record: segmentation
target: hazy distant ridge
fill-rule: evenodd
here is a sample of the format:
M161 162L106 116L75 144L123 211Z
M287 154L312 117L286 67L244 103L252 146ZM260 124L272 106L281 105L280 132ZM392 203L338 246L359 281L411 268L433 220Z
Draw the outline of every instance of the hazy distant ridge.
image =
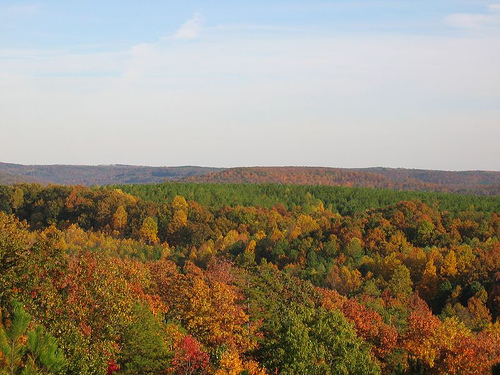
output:
M7 174L18 182L21 180L30 182L35 181L68 185L101 185L127 183L137 184L152 183L156 183L171 180L177 180L186 177L200 175L220 171L220 168L211 168L191 166L167 167L156 167L121 165L86 166L78 165L25 165L5 163L0 163L0 179L2 174Z
M461 172L411 169L377 168L350 169L340 168L312 167L249 167L247 168L233 168L201 176L195 176L184 179L185 181L211 183L271 183L311 185L348 186L382 188L402 190L419 190L466 193L485 195L500 195L500 172L478 171L465 171Z
M445 171L393 168L368 168L356 169L317 167L257 167L217 168L190 166L168 167L158 167L119 165L87 166L71 165L27 165L0 163L0 183L9 184L20 182L35 182L71 185L142 184L170 181L177 181L203 183L268 183L310 185L369 187L402 190L419 190L466 193L482 195L500 195L500 172L480 171Z

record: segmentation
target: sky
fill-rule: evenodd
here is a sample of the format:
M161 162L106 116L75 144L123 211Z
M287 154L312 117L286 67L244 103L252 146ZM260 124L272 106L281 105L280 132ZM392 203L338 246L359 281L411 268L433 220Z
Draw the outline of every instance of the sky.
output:
M227 167L238 166L319 166L352 168L377 166L450 170L500 170L500 0L364 0L300 1L289 0L211 1L48 0L31 2L0 0L0 161L27 164L126 164L159 166L192 165Z

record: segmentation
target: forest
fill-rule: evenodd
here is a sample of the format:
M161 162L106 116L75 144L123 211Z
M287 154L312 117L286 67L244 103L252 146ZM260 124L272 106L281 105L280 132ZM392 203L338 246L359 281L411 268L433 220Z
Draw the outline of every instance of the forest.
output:
M339 168L317 167L236 167L220 171L183 177L180 181L187 182L210 183L263 183L357 187L402 190L415 190L462 193L462 194L493 195L500 195L500 173L492 171L444 171L395 168Z
M187 177L220 171L220 168L188 166L170 167L158 167L125 165L121 164L107 165L26 165L0 162L0 184L29 183L76 185L99 185L125 183L141 184L178 180Z
M78 165L26 165L0 162L0 184L11 185L18 183L31 183L93 186L98 185L125 184L150 184L168 182L235 184L273 184L323 186L335 186L386 189L410 191L424 191L449 192L472 195L493 196L500 196L500 172L490 171L450 171L395 168L343 168L321 167L243 167L223 168L188 166L166 167L155 167L117 164L92 166Z
M228 375L301 374L489 374L499 372L500 354L500 198L431 192L394 191L370 188L260 184L218 184L172 183L95 187L26 184L0 185L0 374L205 374Z

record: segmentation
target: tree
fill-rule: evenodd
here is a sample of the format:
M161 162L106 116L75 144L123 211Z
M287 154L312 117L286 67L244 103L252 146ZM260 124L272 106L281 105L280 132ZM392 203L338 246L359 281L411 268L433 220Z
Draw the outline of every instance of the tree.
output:
M346 254L353 259L356 264L357 264L364 254L364 252L361 241L359 238L355 237L350 240L349 244L346 249Z
M17 210L23 205L24 201L24 192L22 188L20 187L16 187L13 194L12 193L11 201L11 205L15 212Z
M437 271L436 267L432 258L427 262L424 270L422 274L422 279L419 288L421 296L427 301L431 300L436 296L438 289L438 282Z
M157 320L146 306L135 304L133 312L133 320L131 324L125 328L121 340L122 351L120 354L120 372L127 374L164 374L170 362L170 356L168 348L162 333L164 329L163 325Z
M9 373L13 375L17 372L17 369L21 367L22 358L26 349L23 338L28 327L31 317L28 313L27 314L19 302L13 302L12 317L9 329L6 329L5 324L0 327L0 350L4 359L6 367Z
M344 295L348 295L353 293L361 287L362 283L362 276L360 272L356 269L350 271L345 265L340 268L336 265L334 265L327 274L325 282L328 287L335 290Z
M112 228L117 231L122 232L125 228L127 224L128 215L126 210L124 206L120 205L117 209L112 218Z
M176 374L190 375L199 374L204 374L209 362L209 356L202 348L200 343L190 335L186 335L178 344L172 362Z
M28 360L25 368L22 375L24 375L26 371L33 374L39 374L41 369L45 374L50 373L56 373L64 367L66 361L62 353L59 349L55 338L46 332L42 326L38 325L35 329L28 332L27 335Z
M6 324L0 325L0 353L4 360L7 373L13 375L17 373L22 369L22 375L38 374L42 372L45 374L51 374L56 373L64 367L65 363L65 358L59 349L55 338L46 332L42 326L38 325L34 329L27 331L29 325L32 317L25 311L21 303L14 301L12 305L12 317L10 323L10 327L6 329Z
M169 304L171 309L169 313L171 317L180 321L186 329L208 347L214 347L222 344L240 349L247 349L250 344L246 327L249 318L240 302L242 298L235 287L218 278L209 278L202 270L188 261L184 268L185 275L178 278L175 284L168 285L166 293L168 298L165 302Z
M457 261L455 253L452 249L446 256L444 259L443 265L441 268L440 272L441 276L446 277L453 277L457 275Z
M144 221L140 229L139 234L140 239L145 242L149 244L156 244L159 242L158 235L158 226L156 221L152 217L148 216Z
M183 211L187 213L188 208L188 204L186 200L183 196L177 195L173 198L171 206L173 210L176 211Z
M12 215L8 215L0 211L0 305L9 300L8 296L12 294L12 283L19 278L22 269L20 260L25 260L30 252L30 236L27 225L21 222Z
M439 348L435 347L433 340L435 333L440 326L440 322L438 318L434 316L424 301L414 295L410 303L413 310L407 320L408 327L403 340L403 346L409 353L411 359L420 364L422 363L429 368L433 367Z
M389 282L389 288L393 295L401 298L407 301L412 292L412 286L413 284L410 276L410 272L406 266L401 264L396 267L391 278Z
M338 310L328 311L321 308L316 309L293 303L279 305L264 325L266 338L258 352L266 368L271 372L277 371L281 374L310 374L314 375L343 374L380 374L380 368L372 360L369 351L369 347L356 336L353 328Z

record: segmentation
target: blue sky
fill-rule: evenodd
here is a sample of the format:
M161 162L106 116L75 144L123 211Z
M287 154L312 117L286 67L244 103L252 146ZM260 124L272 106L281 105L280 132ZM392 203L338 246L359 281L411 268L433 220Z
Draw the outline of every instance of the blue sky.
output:
M38 2L0 1L0 131L0 161L23 163L181 165L228 166L253 165L315 165L345 167L381 166L457 170L483 169L500 171L500 1L376 1L162 1L121 1L42 1Z

